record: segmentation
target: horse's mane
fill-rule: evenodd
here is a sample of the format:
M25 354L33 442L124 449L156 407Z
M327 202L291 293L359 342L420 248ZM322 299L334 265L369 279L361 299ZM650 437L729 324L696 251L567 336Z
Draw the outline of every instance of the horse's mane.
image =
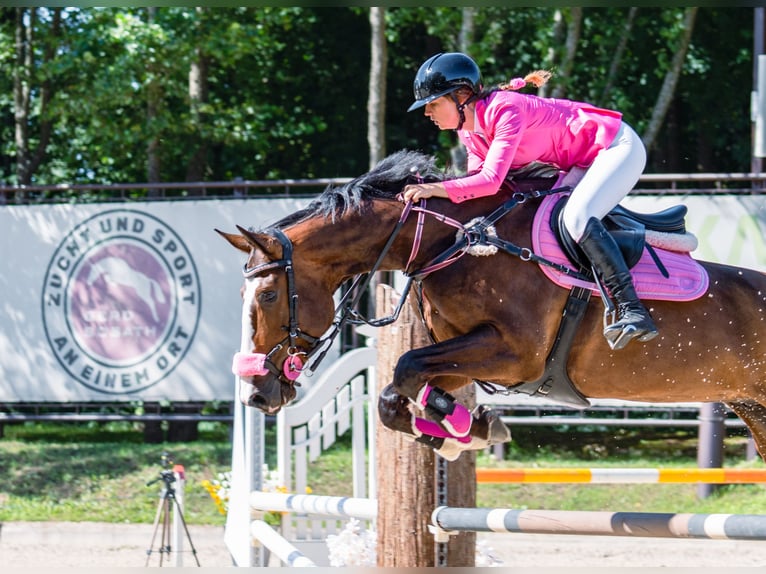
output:
M305 208L289 215L272 225L272 227L285 228L311 217L318 216L332 219L352 210L359 210L372 199L394 200L406 184L415 182L417 177L429 182L440 181L449 178L450 174L436 167L436 161L434 157L416 151L402 150L385 157L368 172L340 186L329 186Z

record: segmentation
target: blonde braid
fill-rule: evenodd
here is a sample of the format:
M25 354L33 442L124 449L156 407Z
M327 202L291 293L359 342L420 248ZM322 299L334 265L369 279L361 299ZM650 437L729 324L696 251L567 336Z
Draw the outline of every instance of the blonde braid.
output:
M519 90L526 86L529 83L539 88L546 84L548 80L552 77L552 72L545 70L536 70L529 73L523 78L513 78L508 83L500 84L499 87L502 90Z

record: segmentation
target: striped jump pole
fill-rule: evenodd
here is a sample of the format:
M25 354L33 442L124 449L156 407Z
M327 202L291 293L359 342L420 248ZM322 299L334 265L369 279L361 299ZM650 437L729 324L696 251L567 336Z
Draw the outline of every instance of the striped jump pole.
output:
M636 483L665 483L740 484L766 483L766 469L686 468L667 468L663 469L641 468L606 468L600 469L578 468L479 468L476 472L477 483L489 484L494 483L588 483L611 484Z
M565 511L457 508L441 506L432 513L432 531L437 538L447 536L453 531L561 534L677 538L733 539L744 540L766 540L766 515L700 514L676 514L586 511Z
M366 520L375 520L377 516L377 499L310 495L275 493L270 493L259 491L253 491L250 495L250 506L256 510L291 512L307 514L326 515L361 519Z
M312 560L307 557L263 520L254 520L251 524L250 530L253 537L272 552L285 564L292 567L315 567L316 565Z

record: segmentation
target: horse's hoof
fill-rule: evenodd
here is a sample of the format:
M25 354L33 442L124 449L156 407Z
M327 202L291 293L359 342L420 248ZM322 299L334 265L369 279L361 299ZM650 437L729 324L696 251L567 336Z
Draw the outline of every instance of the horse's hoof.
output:
M436 453L447 461L452 462L458 459L460 455L466 450L472 450L466 447L468 443L461 443L455 439L445 438L441 448L435 450Z
M509 428L502 421L495 411L484 405L479 405L474 412L474 417L478 422L483 420L487 427L487 446L509 442L511 439L511 433Z

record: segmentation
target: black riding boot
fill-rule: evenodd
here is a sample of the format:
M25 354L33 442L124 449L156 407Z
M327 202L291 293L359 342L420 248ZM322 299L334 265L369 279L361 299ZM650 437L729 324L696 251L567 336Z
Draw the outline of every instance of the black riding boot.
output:
M607 231L599 219L592 217L587 223L585 231L578 244L590 260L599 279L606 287L617 304L617 320L604 328L604 335L613 350L623 349L634 337L643 342L653 338L659 333L650 315L636 294L631 275L620 250L613 238Z

